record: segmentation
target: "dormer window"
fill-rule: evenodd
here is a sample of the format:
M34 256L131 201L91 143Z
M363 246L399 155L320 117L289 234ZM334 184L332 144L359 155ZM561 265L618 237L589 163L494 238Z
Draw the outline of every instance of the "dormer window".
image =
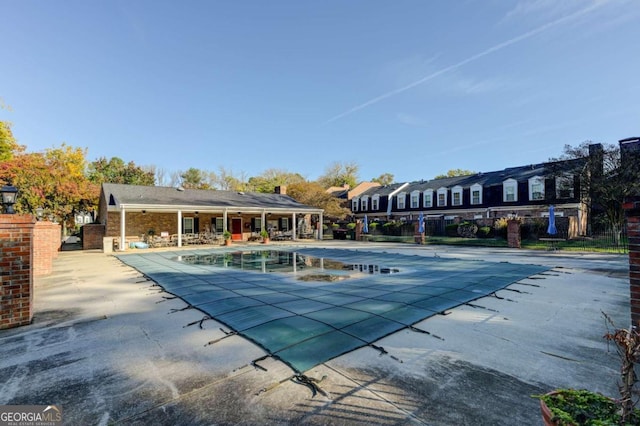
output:
M418 191L412 191L411 194L410 201L410 205L412 209L416 209L419 208L419 200L420 192Z
M423 192L423 207L425 208L429 208L433 207L433 195L434 191L432 189L428 189Z
M380 195L377 194L372 196L371 209L372 211L376 211L379 210L380 202L379 204Z
M367 211L368 209L368 196L363 196L361 200L361 210L363 211Z
M544 187L544 177L536 176L529 179L528 183L529 193L529 201L540 200L544 200L545 196Z
M508 179L503 182L503 202L518 202L517 192L517 188L518 182L514 179Z
M447 206L447 189L448 188L442 187L438 189L437 194L437 206L439 207L443 207Z
M452 193L452 205L455 206L461 206L462 204L462 199L463 191L462 187L458 185L459 186L454 186L451 191Z
M478 184L475 184L470 187L471 203L473 205L477 205L482 204L482 185Z
M360 198L353 198L352 201L352 211L354 212L358 211L359 199Z
M406 195L406 193L404 192L400 192L397 196L397 208L400 210L405 209Z

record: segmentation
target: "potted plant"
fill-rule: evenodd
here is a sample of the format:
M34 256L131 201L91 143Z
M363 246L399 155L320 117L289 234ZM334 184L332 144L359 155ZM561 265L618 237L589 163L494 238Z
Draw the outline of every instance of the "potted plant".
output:
M232 235L230 231L226 230L223 232L224 244L227 245L231 245L231 241Z
M269 242L269 234L267 230L263 229L260 233L260 236L261 234L263 244L268 244Z
M621 361L621 366L620 370L621 380L619 384L620 398L616 399L610 398L598 393L587 390L567 389L558 389L543 395L534 395L540 402L543 421L548 426L589 425L635 425L640 424L640 411L635 406L637 402L633 388L637 380L634 367L640 360L640 333L634 326L627 329L617 329L604 335L605 340L616 343L616 350ZM613 326L613 322L609 316L603 313L607 323Z

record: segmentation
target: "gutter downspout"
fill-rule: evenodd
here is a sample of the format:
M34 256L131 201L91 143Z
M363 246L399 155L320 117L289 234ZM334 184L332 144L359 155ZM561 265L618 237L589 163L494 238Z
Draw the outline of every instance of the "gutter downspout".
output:
M120 245L119 250L121 251L125 251L125 242L126 236L125 227L126 223L125 218L125 210L124 206L121 206L120 216L121 222L120 224L121 230Z

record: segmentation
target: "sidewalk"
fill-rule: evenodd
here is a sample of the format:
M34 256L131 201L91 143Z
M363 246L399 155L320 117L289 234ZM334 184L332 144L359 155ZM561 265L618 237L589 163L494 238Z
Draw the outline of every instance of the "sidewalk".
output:
M193 310L178 311L186 305L178 299L166 299L150 282L112 256L95 251L64 251L54 263L54 274L36 280L34 324L0 333L0 404L61 404L66 424L151 424L182 425L215 424L352 424L505 425L542 424L538 401L529 397L561 386L586 387L615 397L618 362L602 337L606 330L601 310L610 315L621 328L629 322L627 256L545 253L514 250L401 245L349 242L278 244L277 248L314 245L377 252L383 260L386 251L410 255L450 257L539 264L557 267L542 279L525 279L498 293L501 298L487 297L450 311L448 315L433 317L419 324L431 334L403 330L378 341L388 354L365 347L324 363L306 374L321 381L322 392L314 396L311 388L288 379L293 372L280 361L269 358L249 364L264 355L263 350L246 339L234 335L206 347L207 343L225 336L213 320L197 325L203 314Z

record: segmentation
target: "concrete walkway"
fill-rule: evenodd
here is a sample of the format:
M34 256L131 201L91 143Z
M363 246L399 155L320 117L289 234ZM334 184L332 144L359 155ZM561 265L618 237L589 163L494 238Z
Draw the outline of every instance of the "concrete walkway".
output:
M525 279L492 297L487 297L422 322L419 326L431 334L403 330L378 341L388 354L364 347L313 368L307 375L320 380L321 393L314 395L308 386L289 380L293 372L279 361L267 357L254 366L249 363L265 354L261 348L238 336L229 337L213 345L206 344L225 335L213 320L185 327L203 317L195 310L177 311L185 306L179 299L168 300L150 282L112 256L92 251L63 251L54 264L54 274L36 280L34 324L0 332L0 404L61 404L66 425L133 424L185 425L226 424L334 424L531 425L542 424L538 402L529 396L563 386L593 389L615 397L618 363L613 346L609 350L602 336L607 331L601 311L608 313L621 328L629 325L628 257L624 256L512 250L345 242L297 243L304 246L337 247L376 252L384 259L384 252L548 265L555 269L540 279Z

